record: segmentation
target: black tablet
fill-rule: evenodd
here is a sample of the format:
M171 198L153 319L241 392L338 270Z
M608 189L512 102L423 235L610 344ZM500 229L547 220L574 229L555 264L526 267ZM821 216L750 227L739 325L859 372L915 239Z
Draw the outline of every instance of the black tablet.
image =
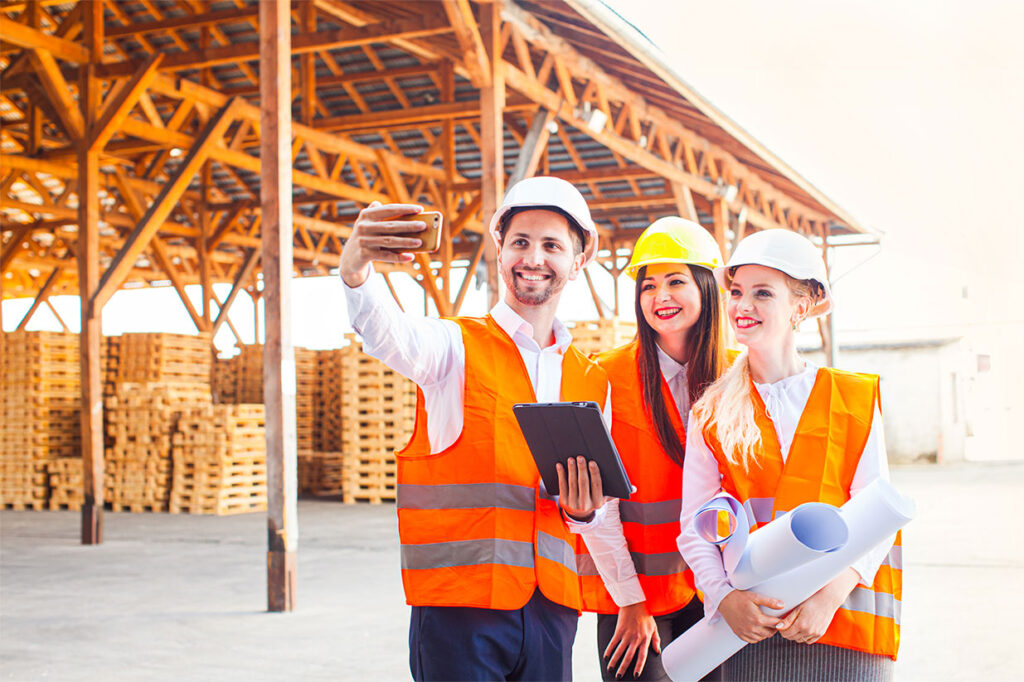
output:
M556 403L523 403L514 405L513 410L548 492L555 496L558 491L558 478L555 465L559 462L564 465L569 457L583 455L589 461L596 461L601 474L604 495L627 499L633 489L598 405L594 402L560 402Z

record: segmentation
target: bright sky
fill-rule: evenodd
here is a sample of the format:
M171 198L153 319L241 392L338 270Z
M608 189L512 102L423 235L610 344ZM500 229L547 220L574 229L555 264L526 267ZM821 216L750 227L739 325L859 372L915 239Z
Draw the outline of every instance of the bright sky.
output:
M1018 30L1024 23L1024 4L1007 1L912 2L885 0L836 3L807 0L676 2L661 0L608 0L660 47L685 81L867 227L884 233L883 247L843 248L834 268L840 332L916 338L958 335L966 329L990 338L1024 326L1024 305L1007 305L993 292L1020 291L1024 281L1015 261L1024 250L1017 207L1024 143L1019 120L1024 107L1024 52ZM293 320L295 344L319 348L338 346L347 327L340 286L334 277L294 282ZM104 311L104 332L141 331L195 331L173 291L118 292ZM563 316L572 319L597 317L585 286L577 282L563 298ZM241 295L230 315L241 333L251 342L253 306ZM68 325L77 330L77 298L53 299ZM29 301L4 303L4 329L15 327ZM413 283L401 287L402 298L422 311L422 295ZM59 328L45 307L37 312L29 328ZM464 311L473 314L485 309L481 292L469 296ZM610 279L596 271L595 278L610 298ZM224 328L217 345L231 345L231 334ZM624 310L631 310L627 283Z

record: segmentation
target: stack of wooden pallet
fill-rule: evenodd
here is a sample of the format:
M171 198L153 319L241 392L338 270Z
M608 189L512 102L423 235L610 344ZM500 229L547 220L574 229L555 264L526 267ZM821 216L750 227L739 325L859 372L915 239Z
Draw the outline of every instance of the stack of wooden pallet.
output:
M299 451L297 463L298 473L298 491L301 496L342 496L344 491L344 476L345 458L342 452L331 452L317 451L307 452Z
M246 345L240 347L240 353L231 359L217 360L214 364L212 387L216 402L220 404L260 404L264 402L263 371L263 345ZM304 453L312 452L315 445L315 433L317 425L316 394L318 383L318 352L302 348L295 348L296 409L297 451Z
M263 345L241 345L239 354L233 358L235 382L235 404L255 404L264 402L263 375Z
M162 333L122 334L119 344L118 380L123 382L146 383L150 382L201 383L208 386L210 381L211 345L209 334L194 336Z
M212 405L209 383L189 382L164 382L143 383L122 382L118 384L115 394L106 404L107 431L114 445L106 452L106 499L114 511L167 511L170 494L172 458L171 454L172 438L181 416Z
M173 448L173 479L169 508L172 513L211 514L222 515L266 510L267 505L267 478L264 409L263 405L217 405L191 411L179 420Z
M315 396L318 383L318 361L316 351L296 347L295 351L296 383L296 419L297 451L304 453L312 452L314 448L314 433L316 426L316 400Z
M316 424L314 446L317 451L326 452L336 451L341 447L342 433L342 414L341 410L343 386L342 381L345 349L318 351L318 376L315 400Z
M50 491L48 505L51 510L80 510L84 500L83 462L80 457L51 459L47 464Z
M79 339L75 334L48 332L13 332L0 335L3 340L0 350L0 410L0 503L3 507L41 509L46 506L49 490L47 468L49 462L57 458L80 458L80 390Z
M115 388L119 378L121 336L104 336L101 342L101 360L102 390L104 397L113 396L115 392Z
M598 353L620 346L632 340L636 333L636 322L612 318L593 321L579 321L567 323L569 330L573 338L573 344L583 353L587 355Z
M237 404L236 391L235 358L216 358L212 361L211 370L211 390L215 404Z
M344 455L344 502L362 501L376 503L396 500L396 467L394 451L404 447L412 433L415 420L416 388L414 384L375 359L363 353L361 345L353 336L350 345L344 348L342 379L342 451Z

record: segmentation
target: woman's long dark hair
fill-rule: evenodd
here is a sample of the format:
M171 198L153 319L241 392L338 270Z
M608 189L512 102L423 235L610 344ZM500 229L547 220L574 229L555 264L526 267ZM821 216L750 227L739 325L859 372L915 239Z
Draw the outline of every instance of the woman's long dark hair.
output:
M701 309L698 319L688 332L687 347L690 355L687 361L688 392L691 405L697 401L709 385L715 381L726 368L726 352L724 338L724 311L717 283L711 271L703 267L687 265L700 294ZM657 332L647 323L641 304L641 286L647 270L646 266L639 270L636 281L635 306L639 346L638 361L645 409L654 425L656 434L663 449L676 464L683 466L685 447L674 430L662 390L663 380L656 346ZM688 415L681 415L684 425Z

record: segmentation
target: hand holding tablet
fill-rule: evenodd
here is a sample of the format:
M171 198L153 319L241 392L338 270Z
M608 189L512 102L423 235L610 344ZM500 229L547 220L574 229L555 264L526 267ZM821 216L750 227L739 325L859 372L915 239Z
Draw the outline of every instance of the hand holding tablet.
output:
M562 402L558 403L525 403L513 405L513 410L540 473L546 489L552 494L559 489L559 476L556 465L561 464L567 477L579 474L580 456L587 464L588 469L595 465L599 471L604 495L627 499L633 490L597 403L591 402ZM567 460L577 456L577 466L567 465Z

